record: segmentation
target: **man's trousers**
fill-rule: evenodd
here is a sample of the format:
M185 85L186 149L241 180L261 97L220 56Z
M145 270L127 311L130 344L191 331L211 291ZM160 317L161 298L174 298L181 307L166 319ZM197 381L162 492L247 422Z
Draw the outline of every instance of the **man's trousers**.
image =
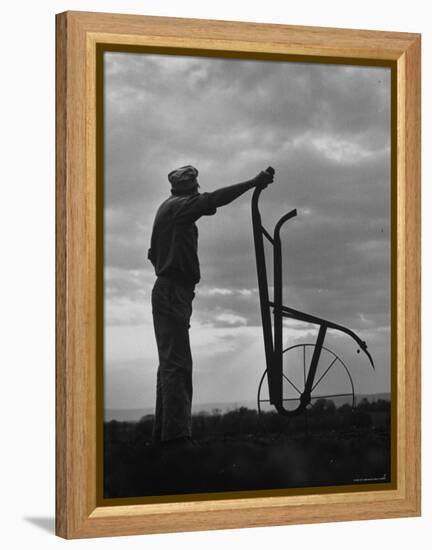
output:
M185 287L173 280L158 276L152 291L152 305L154 329L158 349L159 365L157 372L156 401L155 417L153 429L153 440L155 444L165 441L191 435L192 377L192 360L189 337L190 320L192 312L192 301L195 295L193 290Z

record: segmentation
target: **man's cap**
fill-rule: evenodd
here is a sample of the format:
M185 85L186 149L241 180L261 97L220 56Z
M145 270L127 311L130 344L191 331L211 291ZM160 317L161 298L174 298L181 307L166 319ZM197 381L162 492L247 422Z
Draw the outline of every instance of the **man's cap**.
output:
M174 190L184 190L191 189L196 183L196 179L198 175L198 171L195 167L190 165L186 165L172 171L168 175L168 180L170 181L171 185Z

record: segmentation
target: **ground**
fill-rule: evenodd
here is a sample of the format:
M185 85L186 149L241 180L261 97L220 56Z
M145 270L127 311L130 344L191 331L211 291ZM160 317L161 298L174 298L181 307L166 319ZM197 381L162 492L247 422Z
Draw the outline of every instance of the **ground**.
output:
M150 444L152 416L145 417L139 423L110 421L104 425L104 498L114 498L236 491L244 491L331 486L389 482L391 470L390 449L390 406L389 402L365 403L353 411L348 407L336 408L330 401L318 404L305 416L285 421L273 412L260 419L255 411L243 408L224 414L218 412L193 416L194 436L200 446L185 455L177 452L166 458Z

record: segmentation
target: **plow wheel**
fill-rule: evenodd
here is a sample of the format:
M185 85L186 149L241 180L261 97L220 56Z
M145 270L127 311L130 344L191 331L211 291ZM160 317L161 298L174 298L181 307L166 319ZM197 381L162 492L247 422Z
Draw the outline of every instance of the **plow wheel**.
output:
M355 407L355 396L353 380L346 365L339 356L323 345L311 393L311 401L301 416L305 417L305 429L308 430L307 421L308 410L320 399L332 401L338 407L345 404ZM284 408L288 411L294 411L300 404L300 398L304 390L310 364L315 345L311 343L293 345L284 350L282 394ZM257 401L258 412L262 425L266 431L281 431L288 426L292 418L279 415L274 406L270 404L267 377L267 370L265 370L259 383Z

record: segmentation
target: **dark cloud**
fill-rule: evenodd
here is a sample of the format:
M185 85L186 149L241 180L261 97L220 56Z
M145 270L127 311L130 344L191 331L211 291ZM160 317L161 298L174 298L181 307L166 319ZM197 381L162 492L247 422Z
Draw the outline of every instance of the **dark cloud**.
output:
M270 63L266 62L188 58L175 61L173 57L123 54L107 54L107 67L114 66L106 75L106 102L107 204L123 202L143 204L157 197L171 167L191 158L213 175L209 183L219 184L216 169L221 163L230 167L226 174L230 179L247 173L247 165L255 165L250 153L256 150L261 158L266 155L274 159L277 152L303 136L309 138L330 135L373 151L388 146L388 75L386 70L370 68Z

